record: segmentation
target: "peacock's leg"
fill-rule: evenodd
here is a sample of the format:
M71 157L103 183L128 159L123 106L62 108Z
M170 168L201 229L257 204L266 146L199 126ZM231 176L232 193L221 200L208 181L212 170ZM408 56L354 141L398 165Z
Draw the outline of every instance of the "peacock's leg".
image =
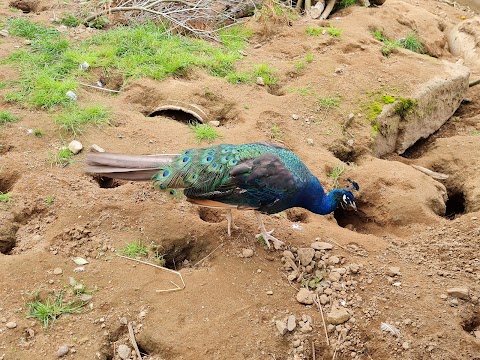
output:
M262 237L265 241L269 249L270 245L269 241L270 239L273 243L275 249L280 249L284 242L283 242L271 235L271 234L275 230L267 231L265 228L261 215L261 213L257 211L255 211L255 213L261 232L260 234L256 235L256 238Z
M227 221L227 228L228 236L231 236L231 228L238 230L239 228L240 227L236 226L233 220L232 211L233 210L229 209L228 208L227 213L228 214L222 215L226 217Z

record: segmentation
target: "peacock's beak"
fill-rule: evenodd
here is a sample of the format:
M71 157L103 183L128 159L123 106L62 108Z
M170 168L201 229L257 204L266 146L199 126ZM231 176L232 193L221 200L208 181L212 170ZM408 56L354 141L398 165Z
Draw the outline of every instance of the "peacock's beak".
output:
M357 209L356 205L354 201L352 201L350 205L356 212L357 210Z

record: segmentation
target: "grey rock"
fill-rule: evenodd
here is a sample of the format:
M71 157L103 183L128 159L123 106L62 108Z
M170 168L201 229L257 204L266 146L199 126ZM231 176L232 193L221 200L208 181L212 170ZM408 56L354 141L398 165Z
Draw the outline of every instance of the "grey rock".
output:
M126 360L130 358L131 350L127 345L123 344L122 344L118 346L117 353L122 360Z
M351 273L356 274L359 272L360 268L361 267L357 264L353 263L349 265L349 270L350 268Z
M93 297L92 295L88 294L82 294L79 298L81 301L86 302L90 301Z
M312 248L299 248L297 251L298 258L302 266L306 266L310 264L311 260L312 261L315 254L315 250Z
M254 255L254 251L252 249L244 248L242 251L242 257L247 258L249 258L253 256Z
M70 90L66 92L66 96L73 100L74 101L75 101L79 98L78 97L73 91Z
M74 140L70 142L68 146L69 150L74 154L78 154L83 148L83 146L79 141L75 140Z
M291 251L287 250L286 249L283 253L283 255L285 258L289 258L290 259L295 260L295 257Z
M295 315L292 314L291 316L290 314L287 320L287 330L291 332L292 331L296 328L296 319Z
M57 353L57 357L62 357L68 354L69 350L69 346L67 345L62 345L58 348Z
M465 300L468 300L469 298L469 288L467 287L454 287L456 288L451 288L447 289L447 291L448 295Z
M319 298L320 302L322 305L327 305L325 304L329 303L329 297L325 294L321 294Z
M349 320L351 316L346 309L342 308L332 308L332 309L327 315L327 322L331 324L336 325L342 324Z
M313 249L318 250L329 250L333 249L333 245L327 242L323 242L317 241L313 243L312 242L311 246Z
M16 322L12 321L8 322L4 325L9 329L13 329L17 327L17 326Z
M305 288L301 288L299 292L297 293L296 298L298 302L304 304L309 305L313 304L313 292Z
M387 275L392 277L396 276L400 276L401 275L400 268L398 267L389 267L386 271L386 273Z
M54 275L59 275L63 273L63 270L59 267L58 267L54 269L53 272Z
M0 36L6 37L10 34L9 33L7 29L3 29L1 30L0 31Z
M337 256L333 256L329 257L329 260L328 260L330 264L336 265L337 264L341 261L340 260Z
M284 321L278 320L275 323L275 325L277 329L282 336L286 334L287 330L287 326Z

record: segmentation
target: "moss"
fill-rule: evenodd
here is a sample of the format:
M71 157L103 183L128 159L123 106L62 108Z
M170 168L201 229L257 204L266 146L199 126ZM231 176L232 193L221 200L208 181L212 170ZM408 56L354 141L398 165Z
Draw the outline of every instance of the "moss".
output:
M390 104L395 102L396 100L397 99L393 96L388 95L384 95L382 98L383 103L386 104Z
M418 102L414 99L408 98L399 98L399 100L394 107L394 113L397 115L403 120L410 114L411 114L416 107Z

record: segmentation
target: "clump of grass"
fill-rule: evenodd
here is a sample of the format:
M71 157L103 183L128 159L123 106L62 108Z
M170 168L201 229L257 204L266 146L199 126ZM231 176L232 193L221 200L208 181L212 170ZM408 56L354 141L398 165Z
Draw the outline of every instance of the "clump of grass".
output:
M17 117L10 113L9 111L5 110L4 111L0 111L0 125L3 125L8 123L17 121L18 120Z
M75 27L81 24L82 22L74 15L70 13L69 13L62 17L59 22L62 24L67 26L68 27Z
M300 71L304 69L305 69L306 65L304 61L297 61L294 65L296 71Z
M44 135L44 131L42 129L34 128L32 132L34 136L39 137L43 136Z
M93 105L82 109L73 103L67 107L65 111L55 118L54 121L58 126L60 130L68 134L72 134L76 137L83 132L84 127L88 125L93 124L98 126L110 124L109 117L111 112L99 105Z
M124 247L118 250L122 255L135 258L148 255L148 248L144 245L142 244L140 240L136 240L131 243L126 244Z
M399 46L408 50L418 53L422 53L424 52L424 48L418 35L414 33L409 33L406 37L399 40L398 41Z
M394 48L400 47L418 53L424 53L424 48L418 35L414 33L410 33L404 38L394 41L390 39L384 35L382 30L378 29L371 30L371 32L374 38L384 44L381 51L384 56L389 56Z
M338 108L341 102L341 99L338 97L325 97L323 98L318 98L316 101L316 102L320 107L321 108L327 110Z
M220 137L220 135L217 129L207 124L194 124L190 125L190 127L195 134L195 138L200 141L204 140L209 142L214 140Z
M64 147L59 150L55 153L51 152L48 153L48 160L51 165L55 165L60 167L64 167L72 163L73 163L73 157L74 155L68 148Z
M26 304L28 312L27 318L34 318L40 321L46 329L60 316L64 314L72 314L80 312L81 309L86 303L79 300L67 301L69 302L64 301L64 292L62 291L57 294L51 296L44 300L41 300L38 295L34 297L34 299Z
M395 102L396 100L397 99L393 96L389 95L384 95L383 97L382 95L382 100L384 104L390 104Z
M4 193L0 192L0 202L4 203L8 203L12 200L12 196L10 192Z
M49 195L51 196L46 196L48 197L44 200L45 204L50 205L52 205L53 204L55 199L55 195Z
M270 129L271 134L271 138L276 140L278 141L282 141L284 138L284 134L281 128L278 124L273 124Z
M475 130L471 132L470 135L473 136L480 136L480 130Z
M336 188L338 188L338 180L340 176L344 173L346 169L344 164L336 164L332 169L327 175L327 177L331 178L333 180L335 189Z
M313 62L314 58L313 54L311 53L307 53L305 56L305 60L308 64L309 63Z
M288 88L287 91L291 93L296 93L302 96L310 96L315 95L315 93L314 89L309 86L305 86L301 87L296 87Z
M250 75L249 74L241 73L235 73L233 72L226 75L226 80L230 83L234 84L247 83L251 81L252 79Z
M275 75L275 71L267 64L260 64L255 67L253 73L254 78L258 77L262 77L264 84L268 86L277 84L278 80L278 79Z
M411 114L416 107L418 102L414 99L408 98L404 98L400 97L398 102L394 107L394 113L398 115L402 120L406 118L409 114Z
M342 29L338 29L336 28L332 25L331 25L326 29L326 33L333 37L340 37L343 32L343 30Z
M309 26L305 29L305 33L309 36L317 36L321 35L324 30L322 27L317 27Z
M353 5L356 4L357 0L342 0L339 2L339 6L342 8L345 8Z

